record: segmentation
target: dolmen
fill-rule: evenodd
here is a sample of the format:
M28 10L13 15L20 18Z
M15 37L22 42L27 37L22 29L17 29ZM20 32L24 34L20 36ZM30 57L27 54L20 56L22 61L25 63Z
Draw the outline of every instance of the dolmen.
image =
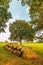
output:
M29 59L33 59L36 58L34 59L38 58L38 55L30 48L25 46L19 45L15 43L11 43L7 44L5 47L4 45L4 49L5 49L12 53L17 55L17 56Z

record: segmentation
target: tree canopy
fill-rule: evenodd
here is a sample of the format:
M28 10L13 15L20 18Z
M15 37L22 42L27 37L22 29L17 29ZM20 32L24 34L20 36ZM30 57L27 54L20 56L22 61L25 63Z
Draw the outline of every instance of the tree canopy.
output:
M22 40L34 41L33 40L34 36L33 38L34 32L31 25L27 22L26 22L23 20L16 20L15 22L11 23L9 28L10 34L10 40L14 40L12 41L16 40L20 41L20 44Z
M11 15L9 11L8 13L9 4L11 0L0 0L0 33L3 32L5 32L5 27L7 26L6 23L7 21L8 23L8 21L11 17Z
M29 12L31 19L31 23L34 27L34 31L36 32L42 30L43 30L43 0L20 0L22 5L25 6L23 5L28 5L30 7Z
M33 24L37 25L37 30L43 29L43 1L41 0L20 0L22 5L26 5L30 6L29 13L30 13L31 21Z

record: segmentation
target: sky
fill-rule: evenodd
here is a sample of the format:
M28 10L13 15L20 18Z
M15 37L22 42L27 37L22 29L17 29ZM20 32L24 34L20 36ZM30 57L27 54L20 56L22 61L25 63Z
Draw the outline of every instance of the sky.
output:
M23 6L22 6L20 2L16 0L12 0L12 2L10 2L9 6L10 4L10 7L8 11L10 11L12 15L12 19L8 20L8 23L5 24L7 24L7 28L5 30L6 33L0 33L0 41L3 41L8 40L8 39L10 35L9 28L9 24L15 21L16 20L23 20L30 21L31 19L30 20L29 10L28 12L29 7L27 5Z

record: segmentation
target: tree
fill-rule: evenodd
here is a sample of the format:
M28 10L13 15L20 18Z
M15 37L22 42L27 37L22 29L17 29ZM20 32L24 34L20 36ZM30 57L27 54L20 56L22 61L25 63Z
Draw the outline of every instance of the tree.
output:
M10 35L10 40L15 41L13 40L17 40L21 42L19 43L22 44L22 40L26 40L30 41L31 40L32 42L34 37L33 36L34 32L31 25L27 22L26 22L23 20L16 20L16 21L11 24L11 22L9 27Z
M21 0L21 3L22 5L26 5L30 6L29 13L30 13L31 21L33 24L37 25L37 28L38 30L43 29L43 1L41 0ZM37 21L36 22L36 20L37 20ZM33 23L33 21L34 21L34 22Z
M43 0L21 0L21 3L23 6L26 5L30 6L29 12L31 19L31 23L34 27L34 31L36 32L42 30L43 30Z
M8 13L9 4L11 0L0 0L0 33L3 32L5 32L5 28L7 25L6 24L11 17L11 15L9 11Z

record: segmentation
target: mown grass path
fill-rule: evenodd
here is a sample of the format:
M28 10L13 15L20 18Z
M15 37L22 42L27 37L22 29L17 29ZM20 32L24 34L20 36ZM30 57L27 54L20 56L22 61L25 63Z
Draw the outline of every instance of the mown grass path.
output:
M37 44L33 45L34 44L30 45L32 44L23 44L30 47L32 47L33 50L42 57L42 58L38 59L25 59L12 54L13 53L11 53L3 48L3 46L4 46L8 43L0 43L0 65L43 65L43 49L43 44L41 44L38 46ZM37 47L37 48L36 49L36 47ZM39 53L39 51L40 51L40 52Z

